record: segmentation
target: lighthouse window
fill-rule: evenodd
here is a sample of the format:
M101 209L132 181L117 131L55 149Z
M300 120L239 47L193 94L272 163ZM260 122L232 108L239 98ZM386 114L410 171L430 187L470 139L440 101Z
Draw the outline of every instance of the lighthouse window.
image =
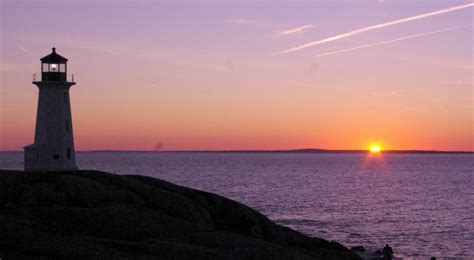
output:
M69 101L68 100L68 93L64 93L63 96L63 100L66 105Z
M70 124L69 119L66 119L65 122L65 130L68 131L69 131L70 127Z
M67 158L70 159L71 159L71 150L69 149L67 149Z
M53 154L53 159L55 160L59 160L60 159L60 155L58 154Z
M50 67L50 72L57 72L59 68L58 69L58 64L51 64Z
M36 152L36 159L39 159L39 152Z

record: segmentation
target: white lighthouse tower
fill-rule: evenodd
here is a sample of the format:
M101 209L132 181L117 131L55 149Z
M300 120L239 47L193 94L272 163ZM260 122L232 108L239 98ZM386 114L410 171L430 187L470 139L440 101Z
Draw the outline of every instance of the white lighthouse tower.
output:
M25 153L25 170L46 171L65 171L78 169L75 162L75 155L69 90L75 83L73 78L69 81L67 77L67 59L56 53L55 48L52 48L52 53L42 58L41 59L41 80L37 81L35 77L33 83L39 88L39 95L38 102L34 143L24 147Z

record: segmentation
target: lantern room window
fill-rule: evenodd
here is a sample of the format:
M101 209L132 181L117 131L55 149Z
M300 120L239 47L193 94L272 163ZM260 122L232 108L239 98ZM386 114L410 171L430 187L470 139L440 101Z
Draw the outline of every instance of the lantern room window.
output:
M67 65L67 59L56 53L56 49L52 47L52 53L46 56L41 59L41 63L42 81L66 81Z

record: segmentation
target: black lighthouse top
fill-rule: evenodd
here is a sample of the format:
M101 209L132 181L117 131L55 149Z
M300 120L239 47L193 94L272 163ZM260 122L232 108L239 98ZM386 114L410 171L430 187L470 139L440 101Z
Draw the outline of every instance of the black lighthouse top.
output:
M67 69L67 63L68 59L56 53L56 48L52 47L52 53L40 59L41 63L42 81L66 81Z
M69 60L64 57L56 53L56 48L53 47L52 49L52 53L40 59L43 63L65 63Z

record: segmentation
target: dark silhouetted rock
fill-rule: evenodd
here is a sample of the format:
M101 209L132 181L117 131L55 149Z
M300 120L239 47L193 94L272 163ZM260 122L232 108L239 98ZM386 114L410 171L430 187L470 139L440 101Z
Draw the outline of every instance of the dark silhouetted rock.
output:
M365 248L362 246L354 246L353 248L352 246L350 250L356 252L365 252Z
M316 238L311 238L285 227L277 225L258 212L240 203L209 193L175 185L164 181L148 177L132 175L124 176L95 171L55 172L40 173L36 172L0 171L0 258L36 258L42 256L64 258L72 257L89 258L122 258L139 257L185 259L360 259L359 256L338 243Z

